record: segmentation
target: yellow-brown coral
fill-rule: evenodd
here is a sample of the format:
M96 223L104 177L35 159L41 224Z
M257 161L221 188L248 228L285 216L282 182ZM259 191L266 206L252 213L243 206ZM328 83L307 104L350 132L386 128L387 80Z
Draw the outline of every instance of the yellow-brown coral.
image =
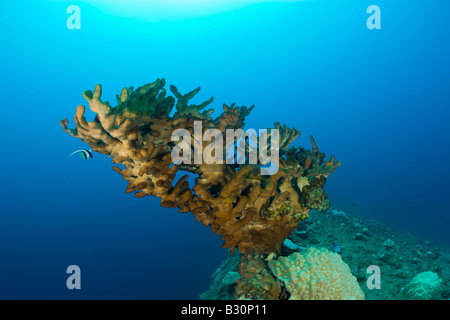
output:
M182 95L174 85L169 87L175 97L166 96L165 79L158 79L154 82L135 89L125 87L117 98L117 106L112 107L106 102L101 101L101 85L96 85L94 92L86 91L83 95L96 115L94 121L87 121L84 116L85 106L78 106L75 117L76 128L68 129L68 119L60 120L64 130L73 136L89 144L92 150L113 157L112 162L123 165L124 169L113 167L128 183L126 192L134 192L137 197L151 195L161 198L161 206L178 208L180 212L192 212L198 221L207 226L224 240L224 246L232 251L236 248L245 255L250 253L267 254L278 251L285 238L295 229L299 220L308 217L311 200L326 199L323 189L326 179L340 164L332 158L324 162L325 154L320 152L312 138L313 151L288 146L301 133L297 130L275 123L275 127L280 131L279 169L277 174L261 176L259 165L249 164L173 164L170 153L176 144L171 139L172 131L183 128L194 134L194 121L202 121L203 130L214 128L225 134L225 129L239 129L243 127L245 118L253 108L223 105L223 113L213 120L211 116L213 109L202 110L212 102L212 98L198 105L188 104L201 88ZM191 188L187 180L188 174L175 181L178 170L196 175L195 185ZM211 142L202 144L203 151ZM170 115L174 106L177 112Z
M364 300L364 294L358 284L356 278L352 275L348 265L344 263L338 254L325 249L309 248L306 252L301 254L296 252L287 257L281 257L277 260L268 261L268 264L273 273L279 280L283 282L290 294L290 300Z
M235 297L240 300L273 300L280 299L283 293L281 283L276 280L268 269L265 262L257 256L250 254L241 257L239 268L239 273L241 278L237 280L237 285L235 291Z

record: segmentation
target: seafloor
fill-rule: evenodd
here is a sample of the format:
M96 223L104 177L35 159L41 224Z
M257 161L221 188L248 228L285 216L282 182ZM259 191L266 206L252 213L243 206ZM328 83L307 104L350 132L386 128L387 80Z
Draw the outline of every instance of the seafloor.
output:
M359 284L365 295L365 300L391 300L404 299L402 289L419 273L430 271L436 273L442 281L442 289L439 295L432 299L450 299L450 248L434 244L429 241L395 230L375 221L357 217L336 209L331 209L324 212L312 211L310 217L306 222L301 222L297 229L287 238L299 247L291 249L283 245L280 255L289 255L294 250L300 252L308 247L325 248L335 251L339 251L344 262L348 264L350 269L358 280ZM237 268L240 257L240 253L235 253L225 260L212 276L211 284L208 290L200 295L200 299L234 299L234 289L238 277ZM379 266L381 273L381 284L380 289L368 289L366 282L371 273L366 273L366 268L371 265Z

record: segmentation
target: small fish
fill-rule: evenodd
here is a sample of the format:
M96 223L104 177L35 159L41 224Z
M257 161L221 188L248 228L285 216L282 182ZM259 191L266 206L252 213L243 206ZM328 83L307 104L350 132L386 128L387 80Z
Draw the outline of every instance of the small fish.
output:
M332 251L333 251L339 254L342 251L340 246L339 243L335 242L333 242L331 246Z
M74 154L79 152L80 153L82 158L87 160L88 159L92 159L93 157L92 153L92 149L86 150L88 149L82 149L84 150L79 150L75 151L71 154L68 156L70 157Z

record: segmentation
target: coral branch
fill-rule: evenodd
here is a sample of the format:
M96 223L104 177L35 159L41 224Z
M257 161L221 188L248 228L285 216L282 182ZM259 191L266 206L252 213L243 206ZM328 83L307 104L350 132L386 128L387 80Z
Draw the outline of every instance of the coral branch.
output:
M328 175L341 164L333 158L324 162L325 154L320 152L312 136L313 151L289 146L301 133L297 130L275 122L275 127L280 133L279 149L280 161L279 170L273 175L261 175L259 166L255 164L208 164L172 163L171 152L177 144L170 139L175 129L185 129L194 137L195 121L202 121L202 135L208 129L217 129L225 136L226 130L243 128L245 119L254 107L239 107L234 104L223 106L223 113L213 120L211 116L213 109L203 110L212 103L213 97L197 105L188 103L199 91L200 87L183 96L174 85L169 88L175 97L166 96L165 79L158 79L136 89L124 88L116 98L118 104L114 107L101 100L102 87L98 84L93 91L85 91L83 95L92 111L96 114L94 121L85 121L85 106L78 106L75 116L75 128L69 130L67 118L60 121L64 131L90 145L93 150L112 157L112 162L123 165L124 169L113 167L128 183L126 192L135 192L135 197L154 196L161 198L161 205L165 207L178 208L180 212L192 212L197 220L222 237L225 248L237 249L245 255L251 254L262 255L278 252L283 241L295 228L300 220L308 217L310 208L325 209L330 206L323 188ZM178 171L196 175L194 187L190 187L186 175L178 180L174 179ZM204 152L205 148L214 146L212 142L203 143L197 152ZM276 295L279 289L276 285L266 290ZM170 115L174 106L176 110L174 116ZM250 146L246 143L247 152Z

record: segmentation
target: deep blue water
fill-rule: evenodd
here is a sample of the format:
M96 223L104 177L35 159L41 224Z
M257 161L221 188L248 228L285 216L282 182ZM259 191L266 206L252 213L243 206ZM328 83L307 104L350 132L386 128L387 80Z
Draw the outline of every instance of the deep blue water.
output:
M333 205L348 212L371 218L434 242L450 245L449 173L450 117L450 44L449 3L445 1L349 1L323 0L287 3L264 3L206 16L157 21L115 14L92 3L72 1L0 1L1 147L0 222L0 298L107 298L194 299L207 288L211 274L227 254L221 247L222 241L188 214L180 214L175 210L161 208L157 198L137 199L125 193L126 182L114 171L108 157L96 153L90 162L67 155L87 145L63 132L58 120L68 117L72 128L76 105L86 104L80 93L100 82L103 86L103 99L113 101L123 86L138 86L162 77L185 93L201 85L198 103L214 95L217 115L223 102L257 106L246 120L247 127L267 128L277 121L302 130L303 134L294 144L309 147L309 135L313 134L320 149L340 160L343 165L328 180L326 188ZM66 266L78 264L82 272L82 291L66 289ZM366 28L367 7L373 3L381 7L381 31ZM82 21L80 30L68 30L66 8L72 4L80 5Z

